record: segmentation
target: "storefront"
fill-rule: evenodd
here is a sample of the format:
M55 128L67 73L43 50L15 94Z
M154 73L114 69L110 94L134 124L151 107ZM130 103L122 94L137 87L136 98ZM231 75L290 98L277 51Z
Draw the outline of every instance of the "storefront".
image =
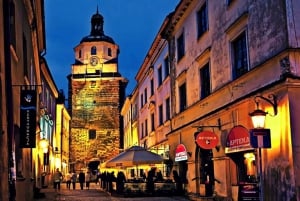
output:
M231 178L233 189L237 188L238 198L239 201L248 200L259 200L259 194L257 168L257 161L256 152L254 148L250 144L250 136L248 131L244 126L239 125L232 128L229 133L227 137L226 144L225 153L231 160L235 164L236 174L232 171Z

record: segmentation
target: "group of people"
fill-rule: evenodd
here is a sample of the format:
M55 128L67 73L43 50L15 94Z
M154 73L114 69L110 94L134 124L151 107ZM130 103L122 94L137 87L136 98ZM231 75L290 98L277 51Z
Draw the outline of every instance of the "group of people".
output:
M77 177L77 175L75 171L71 172L71 171L66 174L65 177L62 174L59 170L58 167L53 175L53 181L54 189L59 192L61 183L65 178L67 190L68 189L71 189L71 183L72 185L72 189L75 190L77 181L78 181L80 185L80 189L83 190L84 188L84 183L87 190L88 189L90 188L90 183L92 179L92 175L90 171L89 170L85 173L81 170Z

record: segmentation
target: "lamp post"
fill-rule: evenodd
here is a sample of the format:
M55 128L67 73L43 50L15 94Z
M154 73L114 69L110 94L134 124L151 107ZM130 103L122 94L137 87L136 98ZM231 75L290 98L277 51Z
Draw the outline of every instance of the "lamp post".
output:
M259 99L263 100L272 105L273 109L273 114L275 114L271 116L276 116L277 114L277 98L274 94L270 94L268 99L262 96L256 96L255 99L256 106L256 110L255 110L248 115L251 116L251 117L254 128L254 129L251 130L251 137L250 142L256 140L256 143L251 143L251 144L254 148L258 148L259 166L259 197L260 201L264 201L264 192L263 177L262 162L262 158L261 149L264 148L269 148L271 147L270 136L270 130L268 129L264 129L265 125L265 118L268 113L260 109L259 108Z

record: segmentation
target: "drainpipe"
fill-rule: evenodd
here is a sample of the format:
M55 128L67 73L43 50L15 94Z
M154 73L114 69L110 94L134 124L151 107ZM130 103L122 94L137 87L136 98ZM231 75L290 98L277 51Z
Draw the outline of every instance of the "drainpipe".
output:
M13 145L12 147L14 136L14 123L13 112L14 114L13 105L12 86L11 67L10 40L10 1L3 1L3 5L4 27L4 46L5 68L5 84L6 94L7 126L7 137L8 157L8 161L7 159L8 167L8 173L9 201L15 201L16 193L15 180L13 172L14 168L13 151Z

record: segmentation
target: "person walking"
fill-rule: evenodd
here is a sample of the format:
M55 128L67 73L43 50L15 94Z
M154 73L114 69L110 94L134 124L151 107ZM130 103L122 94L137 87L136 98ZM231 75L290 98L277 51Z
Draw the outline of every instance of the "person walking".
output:
M66 185L67 189L71 190L70 189L71 183L71 172L68 172L65 177L66 179Z
M83 190L84 185L85 181L85 175L83 171L81 170L79 174L79 179L78 177L80 185L80 189Z
M75 171L74 170L71 176L71 180L73 189L74 191L76 189L77 175Z
M85 175L85 177L86 189L88 189L89 190L91 178L91 174L90 171L87 171Z
M53 175L53 178L54 188L56 192L59 191L60 191L60 185L62 178L62 174L59 170L59 168L57 168Z

